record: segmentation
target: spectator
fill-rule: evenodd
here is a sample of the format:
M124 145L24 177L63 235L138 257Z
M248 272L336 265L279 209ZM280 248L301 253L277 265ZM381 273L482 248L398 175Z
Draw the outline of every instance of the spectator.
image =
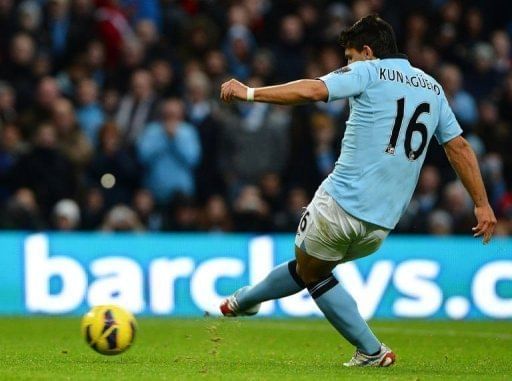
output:
M144 228L142 224L138 218L136 213L132 209L125 205L117 205L112 208L107 214L105 218L102 226L102 230L108 232L140 232L144 230Z
M500 118L498 107L495 103L489 100L483 100L479 106L479 120L475 128L476 133L482 140L488 152L496 152L506 157L512 144L512 132L511 132L508 124L503 122Z
M107 209L117 204L127 204L131 202L133 192L139 187L140 177L140 168L135 155L132 151L125 148L121 145L121 136L118 128L115 123L111 122L103 125L99 133L99 145L96 154L87 169L88 184L93 187L101 190L103 202ZM110 178L111 183L106 179Z
M339 153L339 140L335 130L333 118L325 113L319 112L313 112L305 115L296 115L297 125L292 128L293 139L292 156L289 170L292 180L306 188L308 192L313 193L324 178L332 169Z
M494 68L495 60L495 52L490 44L481 42L474 46L471 52L472 57L471 68L466 74L466 87L469 93L473 95L477 101L479 101L493 94L497 86L503 80L503 74L498 73Z
M92 187L87 190L85 196L85 200L82 206L82 223L81 227L85 230L95 230L100 228L102 221L105 209L105 204L102 192L99 188Z
M429 75L433 76L439 71L440 59L438 52L431 46L423 46L421 50L421 60L418 64L418 67L425 71Z
M172 2L161 2L162 31L162 35L165 36L165 40L172 46L177 46L186 36L185 32L186 26L190 22L190 17L189 13L185 7L178 7ZM191 2L186 5L193 5Z
M340 30L343 30L350 26L353 19L353 16L350 10L345 4L338 2L332 4L327 8L327 12L324 16L325 24L322 29L323 40L327 43L334 43L338 41Z
M67 98L71 99L77 92L76 88L79 82L88 77L88 71L86 65L80 62L73 62L64 69L60 71L56 76L60 89L63 95Z
M17 21L19 30L28 34L37 39L39 30L42 23L42 13L41 8L38 2L33 0L25 0L20 3L17 8Z
M53 73L54 69L52 58L46 51L39 50L36 55L34 61L32 65L32 75L37 79L43 78L49 76Z
M129 94L125 96L121 99L116 117L116 124L120 127L124 145L132 145L141 135L147 123L151 121L154 115L157 101L153 86L153 81L150 73L145 70L138 70L131 76L131 88Z
M252 69L253 75L262 79L264 83L272 83L276 81L274 79L275 75L275 71L276 63L273 54L269 50L261 49L255 52L252 63Z
M119 63L117 64L115 72L110 72L111 81L116 88L124 92L128 89L126 79L132 76L135 72L144 68L146 56L147 54L145 45L136 37L134 37L125 40L121 48L121 53Z
M25 188L29 188L36 196L37 202L42 212L43 216L48 216L51 209L56 202L64 198L72 198L76 195L77 185L77 181L71 161L65 155L61 154L58 148L57 132L54 126L50 124L40 124L36 132L34 138L34 146L32 150L21 156L18 162L12 169L10 176L10 184L14 189Z
M80 129L77 123L74 108L71 102L64 98L60 98L53 103L52 121L57 131L59 144L61 152L65 154L78 170L83 169L89 162L93 153L91 145Z
M425 15L421 13L412 13L407 19L406 23L407 23L406 27L407 31L405 35L406 39L404 42L405 51L409 57L412 65L416 65L421 66L421 51L427 39L428 33L428 22Z
M357 0L352 4L353 20L357 20L371 13L372 11L372 6L375 6L370 1L364 0Z
M216 109L215 103L210 99L211 91L211 84L207 76L202 71L190 73L186 80L186 97L187 118L191 123L197 127L201 145L201 159L196 171L196 186L199 191L198 196L199 200L204 200L211 195L223 191L223 187L222 176L220 172L219 165L221 126L215 115Z
M167 212L166 220L163 227L165 230L186 232L197 231L199 228L199 214L198 207L194 199L187 195L181 193L177 193L167 208Z
M496 227L494 234L497 237L502 237L506 238L510 236L512 233L512 231L510 227L510 223L507 220L503 219L498 219Z
M205 206L200 226L202 230L210 232L229 232L233 230L233 223L226 201L221 195L211 195L208 199Z
M127 39L133 36L133 31L125 16L116 1L102 0L95 0L98 8L95 14L96 28L97 26L98 33L106 48L107 55L107 63L109 67L114 68L118 62L122 47L126 39Z
M187 29L188 43L181 47L182 55L188 60L195 58L204 58L205 54L216 46L218 46L218 41L219 33L218 26L209 19L201 16L192 18L193 19Z
M459 122L465 127L473 125L477 120L478 115L475 100L471 95L462 88L462 75L459 69L454 65L445 65L441 67L439 75L439 80L444 90L449 103Z
M509 224L512 228L512 192L509 191L504 195L503 196L499 203L498 208L498 215L503 217L507 219L509 222Z
M469 195L462 185L459 181L455 181L446 185L444 190L443 201L444 208L451 216L453 223L453 233L458 234L466 234L471 231L472 228L475 224L475 219L472 212L471 201Z
M195 194L194 177L194 169L200 160L201 150L199 137L194 126L184 121L184 105L182 101L173 98L163 101L161 106L160 119L147 127L137 144L139 157L144 167L143 178L143 185L152 192L159 204L164 205L168 203L175 193L181 192L187 195Z
M330 47L328 47L321 49L318 63L319 67L312 70L319 70L318 74L308 73L308 77L312 78L316 78L326 73L331 72L342 67L343 65L339 53ZM333 102L318 102L312 106L312 114L318 111L327 114L334 119L333 121L338 125L343 125L346 118L347 101L344 99Z
M0 226L4 229L36 231L43 229L45 226L33 191L26 188L19 188L7 202L6 205L1 214Z
M16 94L13 88L5 82L0 82L0 127L3 125L13 123L18 119L16 108Z
M301 20L304 26L304 32L306 41L308 45L313 45L317 43L317 41L322 41L322 31L323 25L321 25L321 17L320 8L317 3L311 2L305 2L300 4L298 10L297 8L297 13ZM337 29L342 31L342 28ZM336 5L340 3L335 3Z
M234 25L229 29L225 45L224 52L226 56L230 72L236 77L246 81L250 74L250 68L253 52L255 48L255 44L254 39L250 31L246 26L240 25Z
M58 63L56 67L60 67L63 62L61 60L66 55L67 42L71 25L69 0L50 0L47 4L47 18L45 24L45 31L47 34L48 44L51 50L53 56Z
M484 22L482 12L477 7L473 7L466 11L464 23L465 23L466 34L465 38L470 41L479 42L484 39Z
M140 42L145 48L147 53L146 56L151 60L157 58L161 58L166 56L165 52L161 50L161 46L159 46L160 36L156 24L152 20L146 19L141 19L136 23L135 27L135 31L136 35Z
M115 120L115 116L117 112L120 100L120 95L118 91L114 88L106 88L103 93L101 100L101 105L105 116L105 120L109 120L110 121Z
M440 10L440 20L438 20L438 27L435 32L436 40L435 42L437 50L445 57L448 62L457 62L459 50L457 47L457 41L460 37L458 33L462 16L462 11L461 4L456 0L447 0L442 6Z
M507 190L505 180L503 174L503 164L500 154L492 153L487 155L482 159L481 166L481 170L489 197L489 201L494 208L498 208L500 200L502 200L505 195Z
M323 114L314 114L312 117L311 124L313 131L314 156L315 168L319 176L318 183L332 172L337 157L337 153L335 149L335 131L332 119Z
M260 180L259 187L261 191L262 197L269 206L271 210L272 214L276 214L283 208L284 200L284 195L282 182L280 177L277 173L269 172L262 175Z
M262 198L259 188L253 185L248 185L243 187L234 202L234 217L235 225L239 231L246 232L267 232L271 230L272 225L270 215L270 210L268 206Z
M211 81L213 88L219 88L222 83L228 75L227 68L227 63L225 55L221 51L217 50L212 50L206 55L205 64L205 70Z
M91 78L101 87L105 86L106 78L107 74L105 70L106 60L106 56L105 47L100 41L96 40L91 40L87 45L84 59L84 63L86 67Z
M78 106L76 114L79 125L93 147L96 147L98 143L98 133L101 126L104 122L105 118L103 111L98 100L98 86L94 80L88 78L83 80L78 84L77 93L77 102Z
M238 102L231 108L224 111L221 120L223 127L222 145L219 153L220 157L221 169L231 192L235 192L240 185L251 183L258 183L262 175L267 172L282 173L288 156L288 126L290 110L262 103L244 103ZM249 82L251 86L257 86L262 83L257 79L253 79Z
M80 219L80 210L78 204L74 201L70 199L63 199L58 202L54 207L53 212L54 223L53 228L59 231L71 231L79 229Z
M428 217L434 209L438 207L440 203L439 196L441 181L441 177L439 171L435 166L429 165L425 165L421 172L417 188L405 213L402 217L398 225L398 231L410 233L425 233L430 229Z
M427 213L434 209L437 205L439 201L439 197L440 175L438 169L432 166L425 166L422 170L420 176L418 187L416 194L418 200L420 211L423 213Z
M250 10L246 5L247 4L235 4L229 7L228 14L228 18L227 23L229 28L234 26L238 26L249 27L251 14L249 14Z
M12 124L4 125L0 130L0 203L9 195L8 182L8 177L11 171L16 164L20 156L27 151L27 148L23 141L19 130L17 126Z
M0 48L2 52L5 52L13 35L16 30L16 26L15 7L14 8L15 2L10 0L0 2Z
M140 189L136 191L133 200L133 208L137 214L139 219L148 231L157 231L161 230L162 226L163 220L161 213L156 209L155 201L153 196L150 191L144 189Z
M281 82L287 82L302 77L304 70L306 59L303 43L304 43L304 26L301 19L295 15L288 15L282 19L277 43L274 50L274 54L276 58L276 62L280 62L277 68L277 79Z
M491 40L495 54L495 58L494 60L493 67L500 75L505 75L509 72L512 67L512 60L511 43L509 35L503 30L498 30L492 34Z
M35 94L34 101L30 109L26 110L21 118L22 127L22 131L25 138L30 138L34 132L34 129L43 121L50 120L53 112L53 106L57 100L62 96L56 80L52 77L47 76L41 79L38 84Z
M32 97L35 79L32 73L32 65L34 61L36 49L34 40L29 34L23 33L19 33L10 41L9 58L6 64L2 64L2 78L9 79L10 84L16 89L18 102L17 107L24 111L29 105L29 101Z
M83 54L84 47L86 47L96 36L95 25L94 20L96 9L95 10L94 0L66 0L71 2L69 17L69 26L68 33L66 37L66 47L64 55L64 64L71 63L75 57Z
M443 210L437 210L433 212L428 216L428 230L429 234L436 235L447 235L452 234L453 230L453 224L451 215L447 212Z
M150 65L150 69L153 81L156 94L158 98L165 98L179 95L181 92L181 86L178 82L178 78L176 78L176 74L173 68L169 62L165 60L161 59L157 59L152 61Z
M210 82L207 76L200 71L190 73L186 80L186 88L187 100L186 104L188 117L194 125L199 125L209 118L211 119L214 105L210 100L210 92L211 94Z
M149 20L157 26L160 21L161 15L159 2L156 0L147 0L143 1L131 0L122 0L119 2L123 5L123 10L128 14L131 22L136 23L141 20Z
M305 208L309 203L311 199L304 188L294 187L289 191L284 210L276 214L274 222L275 228L279 231L296 231L300 220L304 212Z

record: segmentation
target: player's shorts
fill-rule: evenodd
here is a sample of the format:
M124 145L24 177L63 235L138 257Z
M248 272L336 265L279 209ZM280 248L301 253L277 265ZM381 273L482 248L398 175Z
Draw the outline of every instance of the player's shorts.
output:
M321 260L345 262L366 256L378 250L378 249L391 230L361 220L345 212L333 198L321 187L317 191L313 199L307 207L300 221L295 241L295 245L310 255Z

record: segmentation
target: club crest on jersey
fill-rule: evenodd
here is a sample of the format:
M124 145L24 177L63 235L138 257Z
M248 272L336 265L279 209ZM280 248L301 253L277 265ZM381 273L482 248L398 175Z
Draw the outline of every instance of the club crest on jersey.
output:
M351 69L350 67L346 66L343 67L335 70L334 73L338 74L342 74L350 71Z

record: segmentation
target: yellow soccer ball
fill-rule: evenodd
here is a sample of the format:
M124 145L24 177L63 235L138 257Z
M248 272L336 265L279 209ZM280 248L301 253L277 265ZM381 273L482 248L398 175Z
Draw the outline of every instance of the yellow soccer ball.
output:
M82 319L81 328L82 334L90 347L99 353L106 355L116 355L122 353L130 347L135 337L136 329L136 321L132 313L116 305L100 305L92 308Z

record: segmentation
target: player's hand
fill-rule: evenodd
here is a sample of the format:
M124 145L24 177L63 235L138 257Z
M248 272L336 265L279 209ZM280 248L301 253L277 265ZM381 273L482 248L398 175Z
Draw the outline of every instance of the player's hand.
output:
M234 100L247 100L247 91L248 87L242 83L235 79L232 79L223 83L221 86L221 91L220 96L221 100L226 102L230 102Z
M473 227L474 238L475 237L483 236L483 243L486 244L489 242L494 232L495 227L497 222L493 211L489 204L483 206L475 207L474 212L477 219L477 226Z

